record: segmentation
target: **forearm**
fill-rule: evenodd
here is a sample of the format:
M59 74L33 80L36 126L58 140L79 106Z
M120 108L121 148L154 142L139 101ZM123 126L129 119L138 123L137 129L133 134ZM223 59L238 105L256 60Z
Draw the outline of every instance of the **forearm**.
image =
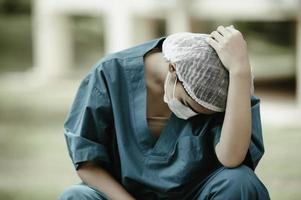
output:
M231 167L235 167L241 163L244 159L247 153L251 138L251 96L251 73L248 69L244 71L234 72L230 71L229 74L230 76L226 108L224 120L221 132L220 140L216 147L216 153L218 158L220 162L226 166Z
M79 169L78 170L77 172L82 181L98 189L102 192L106 194L110 199L117 200L132 200L134 199L125 189L120 183L116 181L112 175L104 169L98 166L96 166L91 163L87 163Z

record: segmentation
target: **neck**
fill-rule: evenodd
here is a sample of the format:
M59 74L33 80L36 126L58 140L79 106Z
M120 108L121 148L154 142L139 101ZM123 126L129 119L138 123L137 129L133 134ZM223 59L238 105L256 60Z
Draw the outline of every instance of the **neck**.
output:
M152 53L145 57L145 73L147 90L148 90L147 96L148 102L148 106L153 109L148 110L148 116L162 116L166 117L170 115L170 111L167 105L163 100L164 90L164 84L165 80L168 70L168 64L165 60L162 53L160 52L154 52L156 53Z
M150 80L149 85L153 89L161 93L164 93L164 85L165 79L167 75L168 71L168 62L164 59L163 54L162 52L156 52L148 55L145 59L145 64L147 67L148 76L148 80Z

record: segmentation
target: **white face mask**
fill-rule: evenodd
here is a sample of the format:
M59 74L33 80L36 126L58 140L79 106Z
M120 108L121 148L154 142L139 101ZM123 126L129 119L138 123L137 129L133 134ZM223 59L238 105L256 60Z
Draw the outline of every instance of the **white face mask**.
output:
M176 82L177 84L177 78L176 76L176 80L174 84L173 90L173 94L172 99L168 99L166 95L166 84L169 80L170 74L170 72L168 72L164 85L164 102L167 103L171 111L178 117L183 119L187 119L198 114L198 113L195 112L188 107L182 104L178 99L174 97Z

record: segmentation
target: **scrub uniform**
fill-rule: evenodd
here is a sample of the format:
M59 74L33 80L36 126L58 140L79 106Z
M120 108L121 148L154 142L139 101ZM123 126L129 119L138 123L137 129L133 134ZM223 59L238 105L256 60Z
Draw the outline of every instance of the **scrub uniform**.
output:
M146 81L145 80L143 55L158 45L161 45L166 37L161 37L103 57L96 65L91 68L81 82L67 118L64 124L64 134L71 159L75 169L79 169L81 163L87 161L96 161L113 175L134 198L143 200L172 199L181 199L185 200L196 199L269 199L268 191L256 175L254 171L264 152L260 115L260 99L254 95L251 99L252 109L252 138L247 155L242 165L232 169L223 167L215 155L214 148L219 141L224 115L224 111L210 115L199 114L186 120L179 118L172 113L167 121L158 138L154 136L148 126L146 113L147 103ZM69 187L60 195L59 199L109 199L102 191L82 182Z

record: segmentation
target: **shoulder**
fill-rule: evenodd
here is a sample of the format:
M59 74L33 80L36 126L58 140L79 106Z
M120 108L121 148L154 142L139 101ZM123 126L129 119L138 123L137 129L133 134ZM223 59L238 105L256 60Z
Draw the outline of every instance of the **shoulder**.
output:
M92 76L101 78L102 79L108 79L113 78L120 77L120 73L124 73L126 71L136 70L140 71L144 65L144 55L160 44L164 41L166 37L159 37L131 47L126 49L110 53L106 55L96 62L90 69L86 75L87 78Z
M98 61L94 68L100 68L102 69L106 67L104 66L115 64L123 66L130 62L126 62L126 61L137 58L138 57L142 57L148 52L160 44L164 41L166 37L159 37L154 39L153 39L133 46L122 50L110 53L106 55Z
M161 38L156 38L137 45L133 46L129 48L114 52L108 54L103 57L94 64L85 75L82 81L82 85L89 83L94 85L94 87L101 87L98 85L107 85L110 81L114 82L117 80L121 79L121 76L126 76L126 72L132 73L131 71L133 68L137 72L141 71L144 65L143 56L148 52L164 41L165 37L159 37ZM130 74L133 76L138 76L134 74L134 75Z

